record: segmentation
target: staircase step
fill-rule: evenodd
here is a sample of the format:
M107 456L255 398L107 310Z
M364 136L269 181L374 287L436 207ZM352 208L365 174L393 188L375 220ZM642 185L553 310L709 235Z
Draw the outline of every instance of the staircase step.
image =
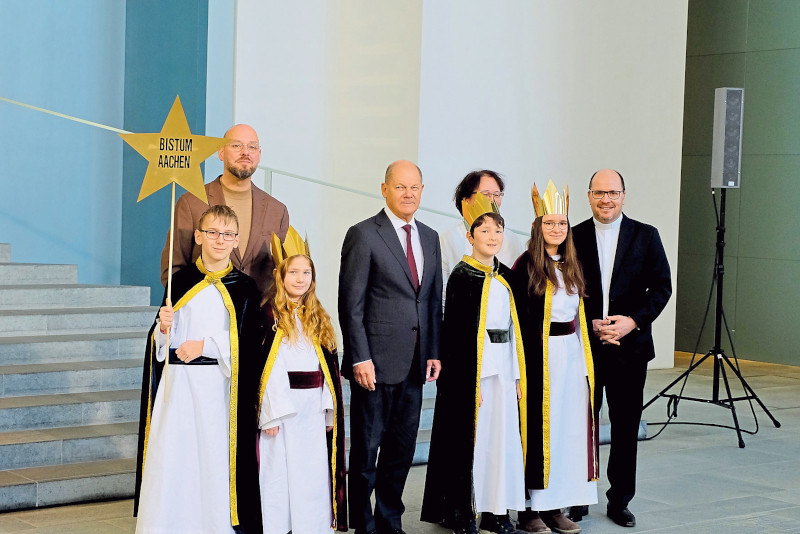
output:
M29 467L66 464L110 459L135 458L137 450L138 422L58 428L39 430L28 430L0 433L0 470L17 469Z
M0 397L24 396L126 389L136 389L141 387L143 358L115 360L100 360L84 362L64 362L40 364L0 366Z
M0 365L19 365L58 362L70 362L94 360L111 360L143 358L146 341L147 328L134 328L132 329L109 329L103 332L66 334L9 336L0 336Z
M12 333L43 334L55 332L68 333L63 331L75 330L140 327L148 328L152 325L159 307L151 306L108 306L106 307L71 308L49 308L13 310L8 309L0 310L0 336L4 333Z
M11 245L7 243L0 243L0 263L6 263L11 262Z
M0 285L0 309L51 308L82 307L115 305L124 306L137 306L149 304L150 287L73 284L31 284L29 285Z
M133 495L135 480L135 459L117 459L55 466L25 468L0 472L0 511L15 510L89 501L128 498Z
M78 280L78 274L77 265L53 264L11 263L0 263L0 285L45 284L76 284Z
M98 424L120 423L137 421L139 415L140 389L127 390L14 397L0 398L0 432Z

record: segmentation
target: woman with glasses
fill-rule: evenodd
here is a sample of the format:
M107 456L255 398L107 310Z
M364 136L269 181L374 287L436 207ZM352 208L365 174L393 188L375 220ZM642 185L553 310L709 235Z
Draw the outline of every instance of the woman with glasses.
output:
M476 193L480 192L490 201L494 202L499 209L504 196L504 181L498 173L490 170L479 170L468 173L461 181L456 188L453 200L460 216L463 201L474 202ZM445 298L447 282L452 271L465 255L470 256L474 250L467 238L468 229L462 219L447 232L440 233L440 244L442 255L443 288L442 292L443 302ZM511 231L507 231L501 248L497 255L498 260L506 265L510 266L524 250L524 245L521 239Z
M596 427L592 410L594 379L593 365L582 299L585 295L585 282L578 262L567 215L568 194L560 195L551 180L544 195L540 196L534 184L532 195L536 218L533 223L528 249L517 261L513 269L518 292L528 297L519 306L529 388L526 477L530 509L519 515L520 527L529 532L554 532L572 534L580 532L580 527L563 515L560 509L575 505L597 504L597 488Z

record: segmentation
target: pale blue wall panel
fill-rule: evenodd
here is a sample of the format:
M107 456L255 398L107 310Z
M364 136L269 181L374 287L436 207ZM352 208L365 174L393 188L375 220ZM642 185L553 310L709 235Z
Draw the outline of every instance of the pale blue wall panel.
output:
M78 263L80 281L92 283L118 283L120 269L121 139L114 133L0 101L0 182L4 188L0 200L0 241L12 243L12 258L17 262ZM104 124L121 128L123 109L125 3L100 0L74 0L69 2L36 1L24 2L3 1L0 8L0 96Z

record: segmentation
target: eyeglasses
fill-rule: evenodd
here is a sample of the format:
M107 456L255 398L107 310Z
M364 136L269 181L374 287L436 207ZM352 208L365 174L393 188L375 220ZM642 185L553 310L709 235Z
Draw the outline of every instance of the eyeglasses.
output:
M239 142L234 142L227 144L231 149L236 152L242 152L245 147L250 151L254 152L260 150L259 145L255 144L246 144Z
M593 199L601 200L606 194L610 200L618 200L625 191L615 190L604 191L602 190L590 190Z
M227 232L220 232L216 230L202 230L198 230L205 233L210 240L216 240L221 234L224 241L233 241L238 234L239 233Z
M485 191L475 191L474 190L473 195L478 193L479 192L491 200L492 199L502 199L504 195L504 192L491 192L487 190L483 190Z
M542 225L546 230L553 230L557 224L559 229L564 230L568 228L568 222L564 221L556 222L552 221L544 222L543 220Z

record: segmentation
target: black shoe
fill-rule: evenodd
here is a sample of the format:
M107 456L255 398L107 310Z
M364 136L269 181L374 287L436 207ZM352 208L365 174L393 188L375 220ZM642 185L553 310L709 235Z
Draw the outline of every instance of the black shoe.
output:
M636 520L634 516L627 507L620 508L612 507L607 507L607 516L618 525L625 527L634 527L636 524Z
M481 532L478 528L474 519L470 520L469 524L465 526L454 529L454 534L481 534Z
M508 514L502 515L497 515L486 512L484 512L481 517L480 528L497 534L524 534L524 533L516 529L511 522Z
M573 506L569 507L567 512L566 517L572 521L576 522L580 522L583 518L585 516L589 514L589 508L587 504L582 506Z

